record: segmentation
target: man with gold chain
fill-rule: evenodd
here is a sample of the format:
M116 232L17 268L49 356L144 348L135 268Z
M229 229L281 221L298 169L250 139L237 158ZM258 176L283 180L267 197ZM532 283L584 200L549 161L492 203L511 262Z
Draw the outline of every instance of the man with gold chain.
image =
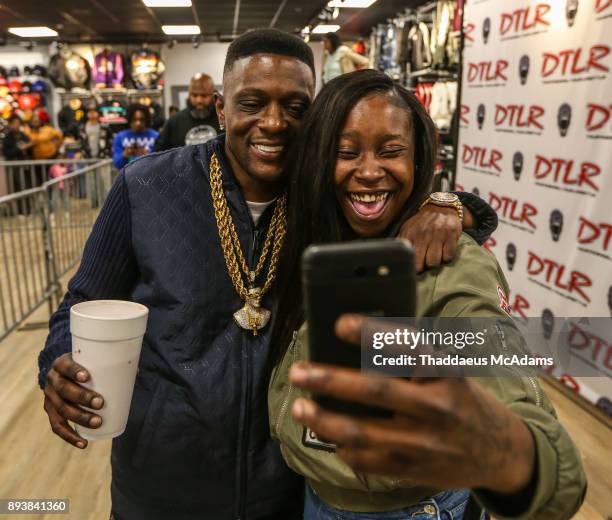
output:
M302 40L276 30L256 30L238 37L228 49L224 72L224 95L216 98L217 113L227 132L208 142L151 155L130 163L118 176L87 243L79 270L71 280L64 300L51 319L49 336L39 359L39 382L45 393L45 408L53 431L65 441L81 449L88 446L67 421L97 428L102 421L95 411L103 406L103 397L79 385L90 377L86 370L73 362L70 353L69 308L77 302L96 299L127 299L145 304L150 311L126 432L113 440L111 498L115 520L284 519L301 518L303 482L285 466L268 430L266 366L275 271L285 232L285 171L290 162L289 146L314 95L315 78L313 53ZM452 258L461 227L457 197L437 201L435 197L403 228L402 235L414 241L420 268ZM463 195L466 228L475 214L479 223L478 236L480 243L496 226L495 214L476 198Z

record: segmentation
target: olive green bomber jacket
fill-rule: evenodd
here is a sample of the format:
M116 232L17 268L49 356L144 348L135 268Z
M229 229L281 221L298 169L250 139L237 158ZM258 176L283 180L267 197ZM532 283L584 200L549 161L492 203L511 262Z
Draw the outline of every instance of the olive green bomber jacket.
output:
M291 407L296 398L308 396L288 382L288 371L292 363L308 359L308 332L305 324L294 339L283 359L272 374L269 390L269 413L271 434L280 444L284 459L293 470L305 476L316 493L326 502L339 509L354 511L383 511L405 508L442 490L416 486L411 482L381 477L360 478L328 447L317 443L315 438L291 418ZM477 501L490 513L498 519L542 520L571 518L581 505L586 489L586 479L577 449L562 425L556 419L555 412L548 398L536 379L531 377L509 377L505 378L475 378L476 381L523 419L533 435L536 449L536 487L529 507L518 516L506 516L507 508L498 495L482 490L471 490ZM505 278L494 256L464 234L460 240L455 259L442 267L424 272L417 277L417 314L426 316L463 317L508 317L505 297L509 292Z

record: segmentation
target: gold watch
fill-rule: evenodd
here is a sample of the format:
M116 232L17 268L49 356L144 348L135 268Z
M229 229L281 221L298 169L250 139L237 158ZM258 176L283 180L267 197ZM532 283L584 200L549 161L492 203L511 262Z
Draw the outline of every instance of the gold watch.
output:
M420 207L420 209L429 204L433 204L439 206L446 207L450 207L454 208L457 212L461 223L463 224L464 213L462 204L459 198L456 194L447 192L435 192L430 194L428 198L424 201Z

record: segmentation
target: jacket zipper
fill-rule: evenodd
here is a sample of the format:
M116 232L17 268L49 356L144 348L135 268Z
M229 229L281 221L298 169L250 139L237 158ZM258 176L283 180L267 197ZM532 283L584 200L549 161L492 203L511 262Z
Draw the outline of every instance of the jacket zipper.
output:
M246 391L243 416L241 417L243 429L241 433L241 442L238 455L240 461L238 478L239 486L237 493L238 510L236 516L237 520L241 520L245 518L246 487L247 485L247 469L246 456L248 440L249 412L251 397L250 387L251 383L250 371L251 369L251 353L247 343L249 338L245 335L243 340L242 347L246 347L246 368L247 373L242 375L246 378ZM253 240L250 253L249 263L249 267L253 267L261 232L255 227L246 201L240 189L238 189L238 198L240 202L243 214L247 216L249 228ZM203 162L202 167L207 170Z
M536 397L536 406L540 407L541 405L541 398L537 383L533 377L528 376L527 378L530 382L533 387Z
M283 401L280 408L275 424L274 431L277 438L280 439L279 435L280 427L282 421L286 412L293 389L293 384L288 382L288 387L287 392ZM296 354L295 345L297 338L298 332L294 330L292 340L288 348L292 355L291 364L295 363Z
M247 373L242 375L246 378L246 391L244 407L244 414L242 418L242 423L243 429L241 433L241 443L238 456L240 460L238 480L239 486L237 493L238 510L236 516L237 520L242 520L246 518L245 506L247 493L246 490L248 481L247 476L247 464L246 457L249 434L249 412L251 397L250 384L251 386L251 349L247 347L248 338L245 334L243 344L243 349L246 345L246 365ZM254 225L249 208L242 192L238 188L238 197L240 201L243 213L247 216L249 226L252 240L248 262L251 269L255 267L256 256L259 246L261 235L263 231Z
M248 336L244 336L243 346L246 346L246 391L244 408L243 427L240 454L240 487L238 491L238 499L239 505L238 516L238 520L246 518L246 513L245 509L248 483L246 454L248 450L249 429L250 425L249 415L251 406L251 350L248 345ZM249 259L249 268L253 270L256 263L257 255L259 248L262 231L259 227L254 227L250 212L246 203L243 198L243 207L246 209L251 229L252 239L252 244Z

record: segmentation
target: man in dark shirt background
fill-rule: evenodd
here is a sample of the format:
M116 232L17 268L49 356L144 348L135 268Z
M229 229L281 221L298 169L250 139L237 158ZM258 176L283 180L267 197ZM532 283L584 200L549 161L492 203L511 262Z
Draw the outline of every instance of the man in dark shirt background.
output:
M173 116L169 118L162 130L156 144L155 150L160 151L186 145L199 144L215 137L220 130L216 112L213 102L215 87L212 78L206 74L198 73L191 78L189 89L188 106Z
M32 150L33 144L29 137L22 130L22 121L18 115L13 114L8 120L8 131L3 142L2 152L5 159L11 161L28 160L32 159ZM13 193L19 192L34 187L31 166L11 167L12 189ZM17 200L17 209L18 213L24 215L30 213L30 201L26 198Z
M6 160L27 160L32 158L32 143L28 136L22 131L22 123L20 117L16 115L13 115L9 118L8 123L9 131L6 136L3 143L3 154ZM20 191L20 189L26 189L24 186L14 191Z

